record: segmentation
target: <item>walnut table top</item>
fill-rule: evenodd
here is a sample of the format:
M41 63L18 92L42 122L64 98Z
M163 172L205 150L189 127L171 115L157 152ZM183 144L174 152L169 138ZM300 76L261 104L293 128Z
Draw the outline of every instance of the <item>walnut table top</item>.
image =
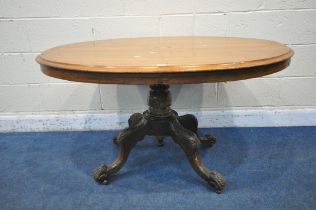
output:
M136 38L114 39L85 42L60 46L47 50L37 57L37 62L41 64L41 68L44 73L50 76L63 79L75 81L97 83L122 84L155 84L198 83L229 81L257 77L273 73L282 70L288 66L293 55L293 51L288 47L282 44L275 42L266 40L242 38L197 36L190 36L182 37L158 37Z

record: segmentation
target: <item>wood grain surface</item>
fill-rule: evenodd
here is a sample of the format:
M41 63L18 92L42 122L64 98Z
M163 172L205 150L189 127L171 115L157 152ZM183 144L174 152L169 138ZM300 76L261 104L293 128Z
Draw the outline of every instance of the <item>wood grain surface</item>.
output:
M288 47L282 44L276 42L265 40L243 38L221 37L204 37L189 36L185 37L156 37L116 39L95 41L72 44L57 47L47 50L37 57L37 62L41 64L42 70L47 75L63 79L85 82L127 84L195 83L225 81L244 79L270 74L282 70L288 66L293 55L293 51Z

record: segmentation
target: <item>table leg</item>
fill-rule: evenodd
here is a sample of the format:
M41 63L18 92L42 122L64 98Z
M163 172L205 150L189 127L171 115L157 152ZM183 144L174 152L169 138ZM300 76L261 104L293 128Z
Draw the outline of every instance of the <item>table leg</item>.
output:
M93 175L95 180L101 184L108 184L110 177L121 169L126 161L130 152L137 142L143 139L147 132L147 120L143 116L143 115L139 113L134 113L129 119L129 127L120 132L118 136L116 141L120 148L120 153L116 160L108 166L104 164L100 165L95 171Z
M179 121L182 126L187 129L190 130L196 134L197 134L198 126L198 121L196 117L194 115L190 114L185 114L187 115L179 116L178 119ZM204 136L198 136L199 139L202 144L206 146L211 147L216 143L216 137L210 135L206 135Z
M223 190L225 183L224 176L217 172L209 169L204 165L200 157L199 152L199 145L200 141L197 135L192 131L183 127L179 120L175 119L174 121L170 122L171 130L171 136L176 143L179 144L184 151L192 166L199 176L208 182L214 189L218 194Z

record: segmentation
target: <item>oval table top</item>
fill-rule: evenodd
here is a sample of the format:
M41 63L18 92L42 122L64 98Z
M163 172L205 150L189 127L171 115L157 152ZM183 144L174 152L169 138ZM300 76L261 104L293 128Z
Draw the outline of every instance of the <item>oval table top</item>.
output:
M42 71L46 74L53 77L74 81L97 83L118 84L154 84L197 83L216 82L238 80L258 77L279 71L287 67L294 53L290 48L282 44L272 41L256 39L225 37L193 36L184 36L180 37L159 37L129 38L102 40L78 43L60 46L48 50L39 55L36 60L41 66Z

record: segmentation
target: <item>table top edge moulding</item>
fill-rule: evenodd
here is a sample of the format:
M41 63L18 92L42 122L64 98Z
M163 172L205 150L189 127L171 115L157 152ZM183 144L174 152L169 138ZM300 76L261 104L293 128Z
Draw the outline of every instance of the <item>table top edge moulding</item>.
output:
M39 55L36 59L41 66L42 71L46 74L53 77L74 81L110 84L176 84L216 82L239 80L262 76L280 71L288 66L294 53L292 49L284 45L277 42L267 40L229 37L187 36L181 37L155 37L129 38L102 40L70 44L57 47L48 50Z

